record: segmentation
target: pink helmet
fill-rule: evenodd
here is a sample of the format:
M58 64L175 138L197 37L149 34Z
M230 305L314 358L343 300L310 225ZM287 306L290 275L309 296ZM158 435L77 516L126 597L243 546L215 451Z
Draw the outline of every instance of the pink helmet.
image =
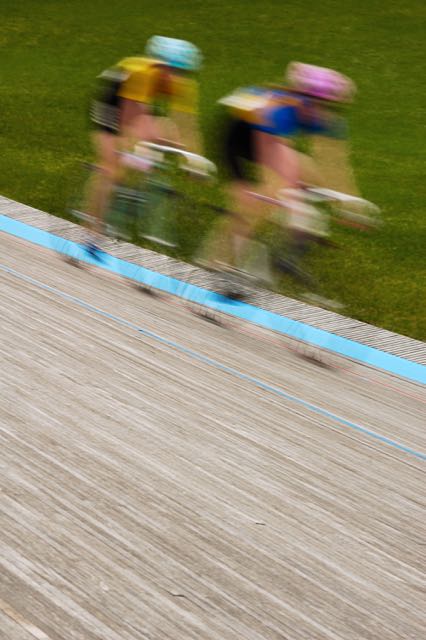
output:
M293 62L288 65L286 72L286 79L290 87L295 90L310 96L334 102L351 102L356 89L355 84L347 77L342 74L331 69L297 62Z

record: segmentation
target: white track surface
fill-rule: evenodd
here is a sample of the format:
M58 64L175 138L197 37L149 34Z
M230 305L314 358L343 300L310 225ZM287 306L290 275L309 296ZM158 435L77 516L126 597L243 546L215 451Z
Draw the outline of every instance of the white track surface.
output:
M229 330L215 326L190 314L181 303L148 298L102 270L72 268L50 252L0 234L0 263L16 272L0 270L1 328L0 418L2 482L1 509L0 637L5 640L413 640L425 637L424 461L352 426L357 425L418 452L426 452L426 388L339 358L326 369L298 357L285 339L236 321ZM316 406L349 422L351 426L315 410Z

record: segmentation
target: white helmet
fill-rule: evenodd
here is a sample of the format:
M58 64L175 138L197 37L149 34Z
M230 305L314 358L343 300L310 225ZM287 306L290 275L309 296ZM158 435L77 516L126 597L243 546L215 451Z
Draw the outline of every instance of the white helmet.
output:
M197 71L201 65L202 57L198 48L190 42L178 39L160 36L153 36L148 40L145 52L148 56L165 61L170 66L190 71Z

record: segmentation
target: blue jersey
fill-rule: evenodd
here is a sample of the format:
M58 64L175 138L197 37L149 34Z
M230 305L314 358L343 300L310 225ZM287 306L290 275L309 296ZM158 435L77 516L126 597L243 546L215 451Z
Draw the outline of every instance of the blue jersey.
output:
M319 111L313 108L314 104L310 98L299 94L295 94L280 88L256 87L239 89L219 102L230 108L231 112L240 119L252 125L254 129L277 136L291 137L300 133L328 135L332 136L341 134L336 129L337 119L321 117Z

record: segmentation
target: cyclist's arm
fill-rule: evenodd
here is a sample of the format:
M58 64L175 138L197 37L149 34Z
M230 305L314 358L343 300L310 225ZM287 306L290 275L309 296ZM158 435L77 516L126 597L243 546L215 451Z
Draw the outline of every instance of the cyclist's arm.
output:
M200 131L198 125L198 119L196 115L179 111L173 111L171 114L172 121L175 126L174 132L178 137L177 141L185 147L189 151L199 155L203 155L203 148Z
M147 68L143 66L134 70L130 73L120 89L119 95L121 100L121 123L123 136L123 146L128 149L133 148L134 144L141 140L156 140L164 136L160 122L154 116L152 110L152 101L161 78L161 68L153 66Z
M348 141L344 139L326 137L317 135L311 137L311 155L318 168L320 179L316 184L344 193L355 196L359 196L359 192L353 171L350 161L350 153Z
M164 132L160 122L152 115L150 106L133 100L122 99L121 122L121 132L122 132L120 144L121 150L126 151L131 151L140 140L154 141L164 137Z
M318 170L316 184L358 197L358 190L350 161L350 153L347 138L347 123L343 116L329 109L324 109L324 111L305 119L303 108L300 113L300 124L302 133L308 134L310 145L310 154L317 166Z
M172 99L171 97L169 116L176 127L176 132L179 137L178 141L190 152L202 155L203 151L202 140L198 122L198 87L196 81L190 78L176 78L175 83Z

